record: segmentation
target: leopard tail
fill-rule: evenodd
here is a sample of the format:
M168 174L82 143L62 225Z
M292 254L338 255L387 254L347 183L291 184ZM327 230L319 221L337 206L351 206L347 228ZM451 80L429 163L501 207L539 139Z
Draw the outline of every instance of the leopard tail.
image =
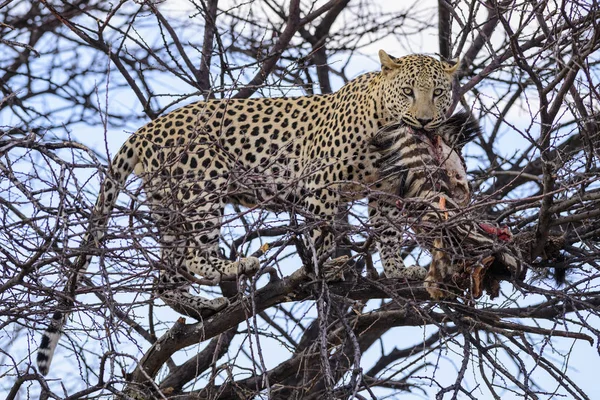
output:
M92 255L87 252L90 248L98 246L103 237L106 224L120 191L126 180L133 171L139 159L135 145L135 135L133 135L121 148L113 160L108 174L103 183L83 239L79 247L79 255L69 274L68 280L58 301L57 307L53 314L49 324L42 336L37 355L37 364L39 372L43 375L47 375L65 323L75 304L75 294L78 282L86 271L92 259Z

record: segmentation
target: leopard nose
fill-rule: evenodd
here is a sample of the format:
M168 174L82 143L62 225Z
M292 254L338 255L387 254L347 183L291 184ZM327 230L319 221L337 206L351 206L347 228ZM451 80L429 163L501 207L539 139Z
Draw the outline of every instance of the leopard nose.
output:
M425 119L417 118L417 120L421 125L423 127L427 125L428 123L432 121L432 119L430 118Z

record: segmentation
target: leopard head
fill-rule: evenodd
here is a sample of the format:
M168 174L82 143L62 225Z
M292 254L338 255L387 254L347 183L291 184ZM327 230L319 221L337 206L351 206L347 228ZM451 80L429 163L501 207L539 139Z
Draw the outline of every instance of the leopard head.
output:
M433 130L445 120L447 112L452 103L452 85L453 77L459 66L458 62L452 65L429 56L418 54L395 58L380 50L379 55L382 67L382 86L381 99L389 117L398 122L401 121L416 129Z

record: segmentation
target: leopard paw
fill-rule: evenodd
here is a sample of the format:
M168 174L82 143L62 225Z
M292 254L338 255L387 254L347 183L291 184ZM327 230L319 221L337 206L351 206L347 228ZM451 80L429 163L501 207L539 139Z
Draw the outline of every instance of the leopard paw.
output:
M351 263L349 263L350 257L346 256L341 256L336 258L328 260L323 264L323 276L325 280L329 282L344 281L344 272L350 267Z
M247 258L243 258L236 262L236 267L238 275L253 276L260 268L260 263L257 257L248 257Z
M205 300L201 306L203 308L208 309L212 311L217 312L227 307L230 303L228 299L224 297L220 297L218 298L207 300Z

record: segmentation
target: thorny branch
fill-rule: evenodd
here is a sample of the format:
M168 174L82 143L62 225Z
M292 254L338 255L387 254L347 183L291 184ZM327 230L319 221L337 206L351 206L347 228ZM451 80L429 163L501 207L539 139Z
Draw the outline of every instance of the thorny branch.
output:
M597 1L542 1L448 0L394 5L364 0L234 2L210 0L184 2L176 9L167 1L0 1L0 357L0 392L10 399L26 397L57 398L110 397L126 393L158 398L201 399L270 398L276 399L375 398L408 391L430 398L500 398L509 391L526 398L546 398L549 393L573 399L591 398L590 387L578 374L577 348L584 346L587 357L598 357L600 302L598 283L600 275L599 101L600 7ZM300 237L320 221L296 210L276 215L243 209L243 223L230 211L222 242L232 260L269 243L261 255L262 267L283 278L221 282L221 292L231 297L232 306L198 321L183 318L156 299L154 288L159 271L157 233L138 180L130 181L109 224L104 247L81 250L79 243L109 159L130 132L173 107L203 98L298 95L332 92L359 73L377 70L376 54L380 47L396 56L417 52L437 53L446 58L460 58L460 80L455 87L455 104L468 109L481 121L484 133L464 149L474 195L468 213L509 226L530 274L524 282L514 278L502 285L500 297L432 302L421 284L382 279L362 271L364 265L381 270L374 244L376 240L362 201L344 211L331 228L343 253L356 261L343 282L325 283L306 274L301 265L313 256ZM45 380L32 366L37 344L75 256L86 251L97 259L76 295L75 310L57 354L56 373ZM408 230L404 250L409 261L426 266L430 257L417 246L422 238ZM436 48L416 44L437 34ZM202 286L209 296L221 295L217 287ZM191 282L206 284L207 280L189 276Z

